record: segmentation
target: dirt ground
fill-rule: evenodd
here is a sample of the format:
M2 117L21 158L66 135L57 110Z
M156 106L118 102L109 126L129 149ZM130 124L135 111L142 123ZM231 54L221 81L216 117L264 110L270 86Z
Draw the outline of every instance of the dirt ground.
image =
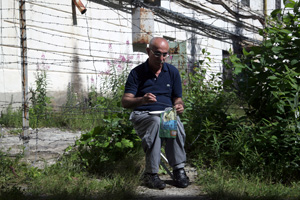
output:
M188 166L185 169L187 174L190 179L190 185L186 188L178 188L174 186L174 182L168 174L164 175L160 175L160 178L166 182L167 186L164 190L158 190L150 189L146 187L140 185L137 189L139 195L138 199L141 200L208 200L210 199L206 196L205 196L200 186L196 185L195 182L195 178L197 177L197 173L196 169Z
M35 167L42 168L46 165L54 164L60 157L68 146L74 144L74 141L83 133L79 131L75 132L65 131L53 128L42 128L44 129L32 130L29 131L30 135L29 148L30 146L30 155L26 159L28 163ZM138 200L208 200L201 189L201 187L195 184L195 179L197 175L197 172L194 168L187 166L186 171L190 179L190 185L184 189L175 187L173 181L169 175L160 175L160 178L166 182L167 186L164 190L160 190L150 189L144 186L140 186L137 188ZM23 148L23 141L19 137L18 131L4 128L0 128L0 150L7 151L12 155L20 154Z

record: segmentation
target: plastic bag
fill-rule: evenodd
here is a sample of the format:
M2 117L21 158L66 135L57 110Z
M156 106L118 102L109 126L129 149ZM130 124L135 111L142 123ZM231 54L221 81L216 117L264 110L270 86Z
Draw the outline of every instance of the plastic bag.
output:
M170 108L166 108L164 112L160 114L160 125L159 136L162 138L176 138L177 134L177 116L176 109L174 108L168 107Z

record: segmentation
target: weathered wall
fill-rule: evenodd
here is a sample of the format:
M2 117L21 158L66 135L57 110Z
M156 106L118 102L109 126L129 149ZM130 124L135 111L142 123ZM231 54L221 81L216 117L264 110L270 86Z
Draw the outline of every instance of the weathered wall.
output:
M100 88L103 83L103 79L107 78L113 70L122 71L126 67L131 68L146 60L147 56L144 51L145 43L138 48L132 43L133 33L140 29L133 24L132 15L133 6L129 5L127 1L115 1L81 0L88 9L82 16L76 8L72 7L72 1L62 1L58 0L48 1L26 1L27 44L28 52L28 79L29 87L35 87L35 76L38 69L47 71L48 90L56 104L62 104L67 95L68 85L72 85L75 93L85 93L93 87ZM208 32L203 28L192 25L181 26L176 17L170 18L154 12L153 17L153 25L150 21L148 26L153 26L149 36L163 36L170 40L175 46L180 44L180 55L175 55L168 61L179 67L192 68L197 61L202 58L201 50L205 49L211 53L212 60L210 73L222 72L222 52L234 48L233 42L234 38L221 39L214 36L214 32ZM21 70L19 22L19 0L1 1L1 15L0 26L1 30L0 59L0 104L4 107L11 99L12 94L15 102L21 102ZM204 0L197 1L161 1L161 7L169 11L180 14L200 22L205 23L218 29L227 31L256 40L262 39L257 34L262 25L257 19L239 19L231 14L221 5L211 4ZM233 10L245 14L263 15L263 4L261 0L250 1L250 7L239 7L239 1L224 1ZM269 3L268 12L274 9L274 3Z

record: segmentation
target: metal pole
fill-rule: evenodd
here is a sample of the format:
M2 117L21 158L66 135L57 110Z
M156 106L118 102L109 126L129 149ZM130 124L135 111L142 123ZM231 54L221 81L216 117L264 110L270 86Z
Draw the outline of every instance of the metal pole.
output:
M173 175L167 167L163 162L162 160L161 162L160 162L163 167L167 172L173 180L175 180ZM160 153L161 156L166 163L169 164L167 159L164 155L163 153Z
M21 63L22 83L22 96L23 126L23 130L20 136L20 137L23 141L24 149L24 155L25 157L29 156L29 149L30 151L29 142L29 133L28 135L29 127L29 114L28 109L29 111L28 102L28 79L27 58L27 44L26 27L25 4L25 0L19 0L19 8L20 28L20 38L21 58Z

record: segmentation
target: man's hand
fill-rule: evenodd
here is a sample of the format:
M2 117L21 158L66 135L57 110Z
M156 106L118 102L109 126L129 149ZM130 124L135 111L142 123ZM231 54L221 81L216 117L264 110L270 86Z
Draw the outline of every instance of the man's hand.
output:
M175 106L176 111L178 114L182 114L184 110L184 104L182 100L182 98L178 97L177 97L173 99L174 103L174 108Z
M146 93L143 97L143 104L153 103L157 101L156 96L154 94L150 93Z
M147 93L142 97L135 97L135 95L130 93L124 93L124 94L121 101L124 108L134 109L135 108L144 104L153 103L157 101L155 95L151 93Z
M184 110L184 106L181 104L177 104L173 107L175 107L176 111L178 114L182 114Z

